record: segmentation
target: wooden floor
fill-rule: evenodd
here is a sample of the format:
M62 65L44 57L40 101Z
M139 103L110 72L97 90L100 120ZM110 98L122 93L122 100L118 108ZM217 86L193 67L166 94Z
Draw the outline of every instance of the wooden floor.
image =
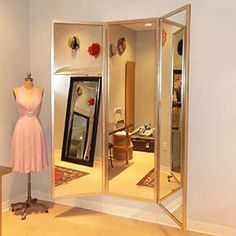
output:
M26 220L22 221L19 215L15 215L9 211L3 213L3 236L77 236L129 236L187 236L203 236L203 234L196 233L187 231L183 231L178 229L140 221L128 219L92 211L79 208L77 208L56 204L51 206L50 205L49 213L33 213L27 216Z

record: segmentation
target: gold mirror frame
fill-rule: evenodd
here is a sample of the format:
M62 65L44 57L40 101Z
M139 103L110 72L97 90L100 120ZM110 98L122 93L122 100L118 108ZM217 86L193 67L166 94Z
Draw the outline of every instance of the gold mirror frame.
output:
M183 71L184 77L183 94L184 92L183 101L183 136L181 149L182 151L182 182L183 200L182 219L182 223L170 212L161 204L161 200L167 197L161 198L159 191L158 192L156 201L163 210L178 224L181 228L186 229L187 225L187 174L188 152L188 117L189 95L189 67L190 47L189 49L190 41L190 25L191 9L191 5L188 4L178 9L167 14L160 18L159 23L158 36L157 38L159 47L158 48L158 58L157 63L158 63L157 67L158 71L157 96L157 134L160 134L161 121L160 112L162 92L161 90L162 78L162 43L161 39L162 31L162 24L165 20L165 19L183 11L187 12L186 13L186 30L184 38L186 43L184 45ZM156 140L157 140L156 145L157 155L160 157L160 149L161 145L160 140L160 135L157 135ZM156 168L157 172L160 173L160 158L158 159ZM160 190L160 174L159 174L157 184L159 190ZM175 192L176 191L172 191L169 195Z
M111 26L125 24L130 24L145 23L150 21L154 22L157 21L157 23L159 19L160 18L157 17L153 18L149 18L130 20L123 20L107 22L106 27L106 41L107 47L106 56L106 75L107 77L105 89L107 89L104 92L106 93L105 98L106 96L106 100L103 105L107 108L109 105L109 97L110 93L109 89L110 75L109 65L110 57L110 49L108 46L110 43L109 33L110 33L109 27ZM137 197L111 192L109 190L109 173L108 168L109 166L108 153L105 151L104 154L105 159L104 160L104 193L111 196L119 197L141 201L148 202L154 202L157 197L157 190L158 192L157 183L157 171L155 167L157 164L157 160L156 162L157 156L155 151L154 154L154 192L153 199L146 199L141 197ZM103 146L105 150L107 149L109 136L107 127L109 126L108 117L108 112L105 112L106 118L105 126L104 130L106 135L104 137L104 142L105 142ZM155 56L156 56L155 61L157 61L157 49L159 46L156 39L155 48L156 51ZM156 102L154 108L155 118L156 116ZM156 62L155 68L155 72L157 75L157 64ZM157 83L157 78L155 78L155 82ZM156 124L154 124L154 128L156 129ZM158 24L155 25L158 26ZM156 90L155 93L156 95ZM156 133L155 136L156 138Z
M53 31L55 23L63 23L93 25L99 25L103 26L103 45L102 82L103 86L102 87L100 115L102 120L102 132L103 136L102 145L102 159L103 163L102 168L102 192L95 194L100 195L104 194L109 195L114 195L109 193L108 172L108 155L107 151L108 137L108 114L107 110L109 98L109 79L108 81L109 73L109 67L108 24L114 24L128 22L140 22L152 19L157 21L157 26L160 25L156 31L156 46L157 44L156 63L157 75L155 91L156 96L155 111L156 123L154 124L157 131L155 134L155 158L154 167L155 171L154 188L154 200L175 222L183 228L186 228L187 222L187 165L188 143L188 108L189 72L189 54L190 32L190 23L191 5L186 5L160 18L151 18L136 20L120 21L104 23L100 22L73 22L53 21L52 26L51 45L53 45ZM186 31L185 38L186 42L184 51L185 51L184 59L185 65L184 64L185 82L184 89L185 87L184 112L184 141L182 145L183 155L183 184L183 222L182 224L166 209L161 205L160 191L160 174L160 158L156 158L160 155L160 140L159 133L161 120L160 119L161 93L161 52L162 48L161 33L162 31L161 26L161 22L166 18L184 10L186 10ZM56 198L54 188L54 168L52 172L52 196L54 200ZM54 132L54 127L53 120L54 116L53 107L53 96L51 100L52 119L52 132ZM51 57L51 68L53 68L54 63L53 58L53 50L52 48ZM52 134L52 149L54 144L54 139ZM54 167L54 158L52 158L52 166ZM78 194L78 196L85 196L86 194ZM51 78L54 73L52 69L51 73ZM96 193L91 193L87 195L93 195ZM54 90L52 85L51 92ZM138 198L136 200L144 200Z

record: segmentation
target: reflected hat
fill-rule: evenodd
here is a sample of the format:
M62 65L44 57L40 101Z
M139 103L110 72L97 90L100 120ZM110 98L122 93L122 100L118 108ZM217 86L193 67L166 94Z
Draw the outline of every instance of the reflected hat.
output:
M76 36L74 36L68 40L68 45L72 50L76 50L80 48L80 42L78 37Z
M117 43L117 47L118 53L120 56L123 55L124 51L125 53L126 47L126 39L123 37L119 39Z

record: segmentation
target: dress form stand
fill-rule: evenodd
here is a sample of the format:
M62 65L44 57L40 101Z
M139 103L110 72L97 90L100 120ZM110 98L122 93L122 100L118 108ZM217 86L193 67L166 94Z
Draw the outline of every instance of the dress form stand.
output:
M20 213L22 220L25 220L28 212L29 209L31 213L33 211L39 212L38 211L40 210L46 212L44 213L48 213L48 206L45 204L38 202L37 198L32 198L31 193L31 172L29 172L28 175L27 194L27 200L24 202L11 203L11 208L12 212L19 211L20 211ZM27 77L25 79L25 86L29 86L33 86L33 78L31 78L31 73L27 73ZM31 82L31 85L30 84Z

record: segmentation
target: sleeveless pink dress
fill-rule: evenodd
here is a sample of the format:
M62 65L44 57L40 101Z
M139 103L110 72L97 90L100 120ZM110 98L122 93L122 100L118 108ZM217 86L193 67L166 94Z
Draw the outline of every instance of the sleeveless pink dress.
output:
M11 158L13 171L24 173L35 172L39 172L48 167L47 153L45 136L39 119L39 114L41 109L42 101L42 95L39 90L34 88L34 94L30 103L25 99L23 87L22 90L17 93L16 100L16 104L19 115L19 118L16 124L13 135L12 139L11 154Z

